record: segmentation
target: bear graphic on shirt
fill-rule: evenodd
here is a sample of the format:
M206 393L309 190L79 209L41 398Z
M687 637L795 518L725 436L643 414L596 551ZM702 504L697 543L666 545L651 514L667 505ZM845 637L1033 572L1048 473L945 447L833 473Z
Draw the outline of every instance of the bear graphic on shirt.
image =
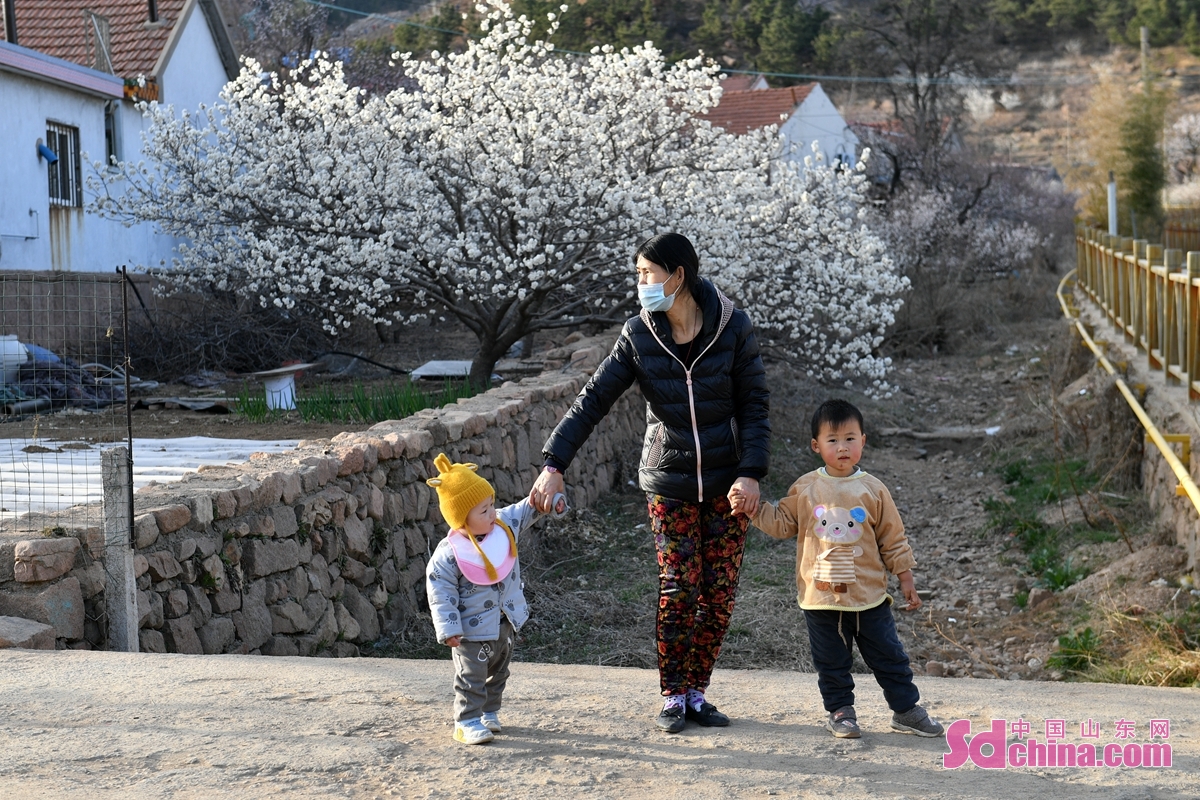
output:
M821 542L823 547L817 554L812 576L819 588L837 593L846 593L848 585L856 582L854 559L863 554L862 548L855 544L863 535L863 524L867 517L866 511L862 506L849 509L833 506L817 505L813 511L815 522L813 533Z

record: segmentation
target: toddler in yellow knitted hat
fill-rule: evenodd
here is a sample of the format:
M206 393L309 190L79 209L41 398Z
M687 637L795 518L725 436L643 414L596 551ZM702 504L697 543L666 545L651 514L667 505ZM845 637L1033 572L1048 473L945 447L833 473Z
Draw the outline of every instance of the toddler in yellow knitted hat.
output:
M481 744L490 741L502 730L498 714L509 671L514 635L529 618L528 606L524 597L517 548L519 538L540 516L527 498L497 510L493 486L477 472L476 464L452 463L444 453L433 461L438 474L426 482L437 490L440 510L450 529L431 556L427 571L427 594L438 641L451 647L455 668L454 739L465 744ZM566 497L557 495L552 505L557 516L567 513Z

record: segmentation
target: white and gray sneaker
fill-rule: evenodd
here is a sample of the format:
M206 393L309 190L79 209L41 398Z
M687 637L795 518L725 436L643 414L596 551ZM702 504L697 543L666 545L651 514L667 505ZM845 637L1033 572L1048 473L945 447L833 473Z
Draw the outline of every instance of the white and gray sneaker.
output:
M922 737L933 738L942 736L945 732L944 727L927 713L919 704L908 711L903 713L894 713L891 724L893 729L901 732L912 733Z
M484 727L495 733L500 733L502 729L501 723L497 712L484 712L480 720Z
M485 726L479 718L456 722L454 732L454 739L461 743L470 745L483 744L494 740L494 733Z
M827 722L827 726L836 738L860 738L861 732L856 720L856 714L853 706L844 706L829 714Z

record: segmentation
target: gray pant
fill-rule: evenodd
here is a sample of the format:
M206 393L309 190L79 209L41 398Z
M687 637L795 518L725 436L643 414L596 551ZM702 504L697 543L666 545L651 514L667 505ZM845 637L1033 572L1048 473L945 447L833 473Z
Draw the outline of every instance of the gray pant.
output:
M514 630L507 617L502 617L497 640L488 642L475 642L461 641L458 647L452 648L455 676L454 682L455 696L454 710L455 720L460 722L478 718L485 712L495 712L500 709L502 696L510 672L509 665L513 648Z

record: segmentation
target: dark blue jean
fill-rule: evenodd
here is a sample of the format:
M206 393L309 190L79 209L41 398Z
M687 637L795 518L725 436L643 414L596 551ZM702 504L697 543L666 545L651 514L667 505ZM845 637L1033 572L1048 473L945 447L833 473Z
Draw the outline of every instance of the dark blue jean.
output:
M825 709L829 712L854 704L854 682L851 675L852 659L852 642L857 643L860 654L882 689L889 708L898 713L903 713L913 708L919 700L919 693L914 683L909 659L898 637L890 603L886 602L862 612L846 611L804 610L813 662L818 674L818 683Z

